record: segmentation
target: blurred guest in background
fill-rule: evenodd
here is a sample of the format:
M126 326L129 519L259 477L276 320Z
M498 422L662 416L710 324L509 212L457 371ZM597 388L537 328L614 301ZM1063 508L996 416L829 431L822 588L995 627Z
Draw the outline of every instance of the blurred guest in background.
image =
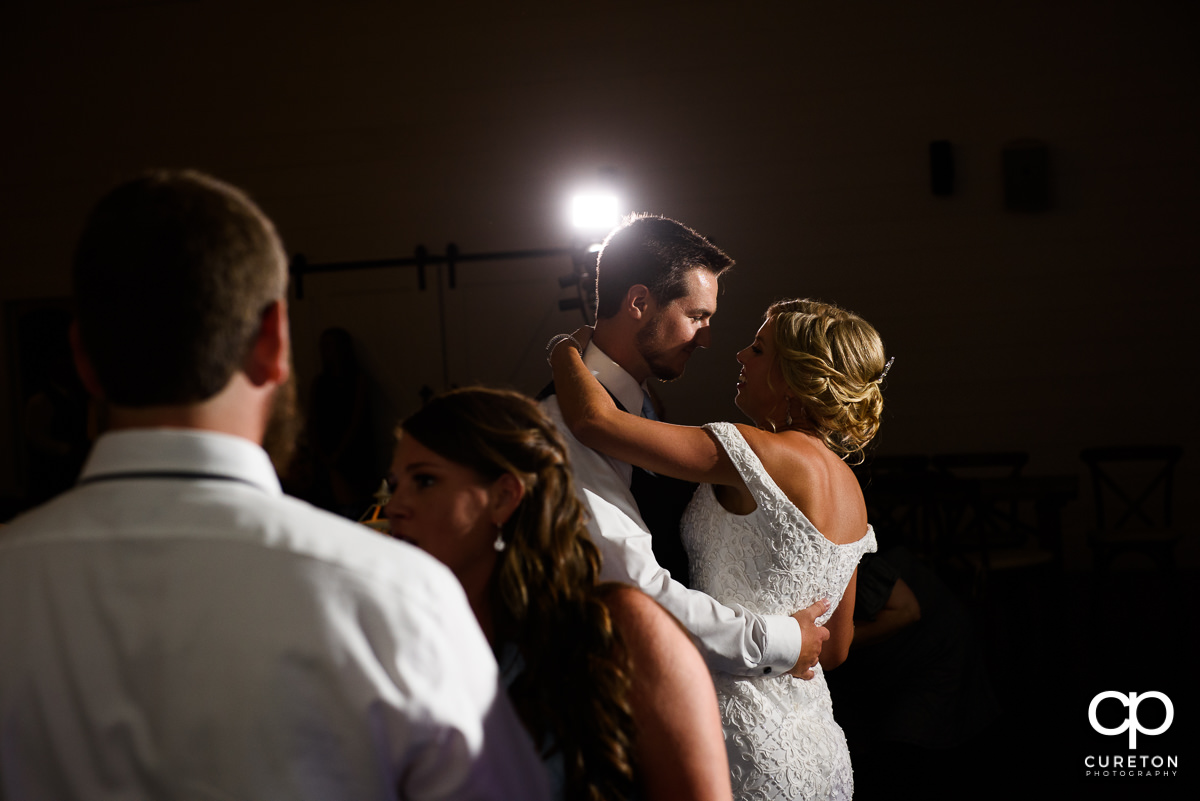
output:
M19 322L21 370L27 396L23 417L26 451L26 506L33 506L42 503L70 487L77 479L96 433L95 409L89 402L89 395L75 372L68 334L72 315L64 309L52 308L29 313Z
M980 766L968 761L976 756L963 749L996 721L1000 710L989 680L969 612L937 575L908 549L898 545L876 555L868 555L860 565L852 656L843 668L830 674L829 682L840 720L864 776L867 795L890 793L889 779L902 766L909 775L926 775L925 789L957 793L963 785L956 783Z
M357 358L353 339L345 328L336 327L323 330L320 339L321 372L314 378L307 418L308 442L314 462L310 499L319 506L356 520L371 501L371 495L377 488L379 474L372 434L369 381Z

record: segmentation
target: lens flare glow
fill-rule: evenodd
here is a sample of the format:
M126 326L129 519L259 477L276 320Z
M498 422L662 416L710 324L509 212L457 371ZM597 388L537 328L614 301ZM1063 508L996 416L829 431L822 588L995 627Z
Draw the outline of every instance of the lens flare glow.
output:
M589 193L585 194L581 193L574 196L570 203L570 215L571 223L577 230L587 232L606 231L616 226L620 222L619 201L614 194Z

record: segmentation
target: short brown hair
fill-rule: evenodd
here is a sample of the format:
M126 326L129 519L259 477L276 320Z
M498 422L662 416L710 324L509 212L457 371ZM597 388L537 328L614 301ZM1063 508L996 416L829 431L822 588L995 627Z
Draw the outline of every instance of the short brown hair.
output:
M665 217L633 213L608 235L599 253L597 263L597 318L610 318L615 315L630 287L640 284L647 286L656 302L665 305L687 293L687 274L696 269L704 269L717 277L734 265L734 260L700 234L682 223Z
M242 191L207 175L192 171L159 171L122 184L105 196L90 214L74 255L73 292L81 342L108 400L116 405L139 407L201 402L220 392L242 364L260 327L263 312L286 292L287 270L283 247L271 222Z

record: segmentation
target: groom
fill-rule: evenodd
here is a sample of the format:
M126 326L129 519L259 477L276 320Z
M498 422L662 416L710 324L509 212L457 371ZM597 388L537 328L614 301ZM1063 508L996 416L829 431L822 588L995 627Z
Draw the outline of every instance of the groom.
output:
M687 588L687 560L679 535L680 518L695 486L651 473L603 455L581 444L564 424L556 396L550 395L541 403L567 441L577 487L590 510L589 532L603 554L602 578L637 586L656 599L694 635L710 668L738 675L752 676L788 673L799 678L810 678L828 631L813 622L826 608L823 601L789 616L759 615L738 605L725 606L701 592ZM716 311L719 276L733 265L732 259L698 233L673 219L635 214L607 236L597 261L597 323L583 360L622 409L648 417L656 417L645 383L651 376L667 382L680 377L693 350L711 344L710 321Z

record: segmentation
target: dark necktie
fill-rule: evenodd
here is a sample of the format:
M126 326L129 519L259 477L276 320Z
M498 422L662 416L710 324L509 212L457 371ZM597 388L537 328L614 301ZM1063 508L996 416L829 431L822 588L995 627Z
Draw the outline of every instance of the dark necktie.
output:
M679 526L682 515L696 488L694 484L651 472L634 465L632 476L631 489L644 521L652 536L654 554L660 565L669 571L674 579L685 586L690 586L688 558L680 537ZM648 392L643 389L642 416L650 420L659 420Z

